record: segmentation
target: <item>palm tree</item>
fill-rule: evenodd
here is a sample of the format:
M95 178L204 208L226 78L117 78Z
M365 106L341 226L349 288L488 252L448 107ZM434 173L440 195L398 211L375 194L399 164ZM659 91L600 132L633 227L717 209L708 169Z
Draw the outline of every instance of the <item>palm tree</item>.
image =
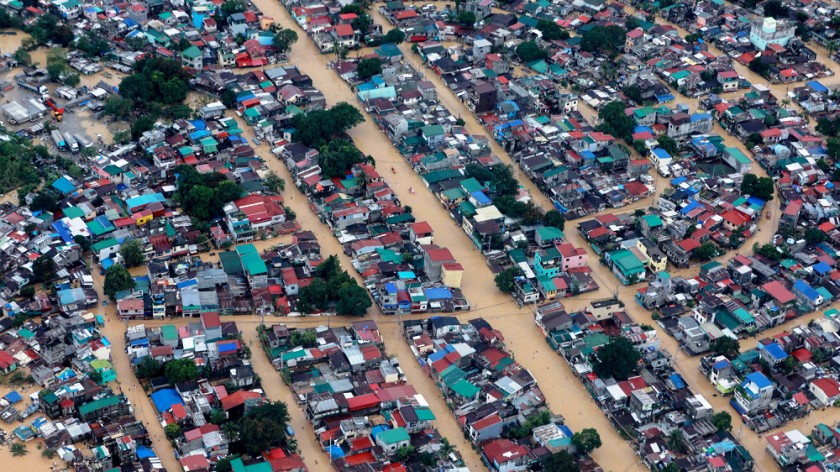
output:
M785 98L781 100L781 103L783 107L787 107L791 103L790 99L786 98Z
M26 455L29 451L27 449L25 444L20 442L15 442L11 447L11 451L13 456L17 457Z
M51 459L56 455L56 451L52 449L48 448L42 450L41 454L44 458Z
M837 50L838 49L838 45L840 45L837 40L832 40L827 43L826 46L828 53L829 58L831 58L833 54L833 52Z
M447 438L443 438L441 442L441 447L439 451L441 456L447 456L454 452L455 448L451 444Z
M670 450L674 451L678 451L678 452L683 450L683 435L681 431L676 428L673 432L668 435L666 444Z

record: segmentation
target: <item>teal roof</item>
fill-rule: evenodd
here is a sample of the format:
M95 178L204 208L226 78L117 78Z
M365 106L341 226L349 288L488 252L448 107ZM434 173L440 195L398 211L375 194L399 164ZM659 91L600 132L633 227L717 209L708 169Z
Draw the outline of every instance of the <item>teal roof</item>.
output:
M109 396L84 404L79 407L79 411L80 415L84 416L100 409L110 407L118 404L122 402L122 398L115 396Z
M563 239L565 235L561 230L555 227L551 226L543 226L536 230L537 233L543 241L548 241L558 239Z
M662 225L662 221L659 215L649 214L641 217L647 223L649 227L653 228L658 227Z
M410 437L408 433L405 429L400 427L389 430L382 431L376 434L376 438L385 444L397 444L403 442L410 441Z

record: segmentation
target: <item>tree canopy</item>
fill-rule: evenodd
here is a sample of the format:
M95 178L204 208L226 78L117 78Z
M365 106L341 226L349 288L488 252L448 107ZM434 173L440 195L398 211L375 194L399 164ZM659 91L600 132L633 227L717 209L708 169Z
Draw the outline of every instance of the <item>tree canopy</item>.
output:
M539 47L535 41L525 41L516 46L516 52L522 62L528 63L534 61L547 57L548 53L547 51Z
M393 28L384 35L382 39L382 43L390 43L399 44L403 42L405 38L405 33L401 29L397 28Z
M605 26L597 25L583 32L582 37L581 47L584 51L593 52L597 52L612 57L617 56L624 46L626 37L626 33L625 29L616 25Z
M565 229L565 224L566 220L562 213L556 210L551 210L546 212L543 220L543 225L554 227L562 231Z
M366 58L359 61L356 72L359 79L364 81L382 72L382 61L377 57L372 58Z
M753 174L745 174L740 188L741 193L751 195L766 201L772 201L775 189L773 179L769 177L758 177Z
M120 96L133 100L136 107L147 107L152 103L159 103L165 105L170 105L183 102L187 96L189 89L188 82L191 76L178 61L151 56L138 61L134 67L134 73L126 77L120 82L119 89Z
M614 378L618 380L625 380L636 371L641 355L630 340L622 336L611 337L609 342L598 349L593 360L593 371L601 378Z
M602 446L602 442L599 434L595 428L585 428L580 431L573 434L572 438L572 442L579 451L585 454L590 454L593 450Z
M728 412L724 411L720 411L713 414L712 419L711 417L712 424L716 427L718 432L723 432L730 431L732 427L732 420L731 416Z
M135 282L132 276L124 266L119 264L115 264L108 268L106 272L103 288L106 295L113 300L116 293L126 290L132 290L135 286Z
M727 336L720 336L711 342L710 345L711 351L716 354L724 356L732 360L736 358L740 355L740 345L738 340Z
M573 456L565 451L560 451L551 455L543 461L543 472L579 472L580 469Z
M197 379L199 374L199 370L193 359L186 358L167 361L164 365L164 374L171 384L180 383Z
M287 53L291 50L292 46L298 39L297 33L291 29L284 28L277 31L272 40L272 44L278 53L283 54Z
M522 275L521 269L517 266L512 266L495 275L495 284L499 290L505 293L511 293L514 291L515 283L514 284L515 278Z
M632 142L632 134L635 127L635 123L633 119L625 114L626 104L621 101L612 101L598 111L598 115L602 122L597 126L596 130L612 135L617 138L624 139L627 143Z
M717 256L719 252L718 248L715 244L710 241L706 241L699 246L694 252L695 256L702 261L706 261L711 259Z
M323 175L330 178L346 176L348 171L354 164L363 162L366 158L356 147L352 142L338 139L331 141L320 149L319 164Z
M123 258L124 264L128 267L135 267L139 266L145 262L145 258L140 240L136 239L129 239L121 245L120 253Z
M348 130L364 121L363 115L353 106L345 102L341 102L326 110L316 110L303 114L296 115L291 123L295 129L293 140L298 141L308 146L320 147L330 142L333 137Z
M288 410L285 404L281 402L268 402L253 408L240 420L239 427L241 440L249 454L255 456L271 448L285 445L287 441L285 430L289 420Z
M558 24L553 21L545 20L538 20L537 28L542 34L542 38L549 41L554 40L567 39L571 36L567 31L561 28Z
M298 297L298 310L302 312L307 313L317 310L326 311L331 305L335 305L336 313L342 315L363 316L372 303L365 289L359 286L356 282L340 265L338 259L335 255L331 255L317 267L314 273L315 277L309 285L300 289Z
M215 172L204 174L199 173L194 167L187 165L180 165L175 168L175 172L178 176L178 196L182 207L187 214L198 220L206 222L223 215L224 204L241 197L243 192L238 184L228 179L222 174Z

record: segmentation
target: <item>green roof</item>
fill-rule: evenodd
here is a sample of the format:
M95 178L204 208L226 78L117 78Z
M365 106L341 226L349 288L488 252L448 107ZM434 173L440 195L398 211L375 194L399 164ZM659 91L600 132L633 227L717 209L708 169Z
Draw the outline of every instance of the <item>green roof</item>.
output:
M75 206L71 206L61 210L65 217L72 218L80 217L84 217L85 214L83 210Z
M161 332L164 340L178 340L178 334L176 326L171 324L167 324L162 326L161 327Z
M561 230L555 227L551 226L543 226L536 230L539 235L543 241L548 241L556 239L563 239L565 235Z
M527 262L527 257L524 250L517 248L509 251L508 255L511 260L516 263Z
M95 360L90 362L90 366L95 369L98 370L104 370L111 369L112 367L111 363L109 361L102 359L97 359Z
M610 258L622 273L627 276L637 273L644 273L644 265L631 251L624 249L620 250L617 250L610 253Z
M686 70L682 70L671 74L670 78L674 80L678 80L686 77L691 74L690 73L690 72Z
M642 216L642 219L647 223L649 227L654 228L662 225L662 221L659 215L649 214L647 215Z
M469 178L460 182L461 188L466 192L471 193L477 191L483 191L483 187L477 179L473 178Z
M243 269L238 255L235 251L225 251L219 253L219 257L223 268L226 274L231 275L237 274L241 274Z
M427 173L422 176L425 181L429 183L434 183L445 180L462 176L462 175L459 171L452 169L440 169Z
M201 56L202 54L201 50L194 45L192 45L180 53L181 55L190 59L195 59Z
M115 238L109 238L95 243L91 247L92 251L98 252L104 249L114 246L118 245L119 243Z
M473 398L479 393L480 389L465 379L462 379L457 382L451 386L452 391L458 395L464 398Z
M421 128L421 131L424 137L428 137L439 136L445 134L445 131L442 125L428 125Z
M118 404L122 402L122 398L115 396L109 396L84 404L79 407L79 414L83 416L104 408L107 408Z
M410 441L410 437L408 433L405 429L400 427L380 432L376 435L377 439L386 444L396 444L402 442Z
M460 200L466 198L466 194L461 188L457 187L453 187L442 192L441 193L447 200L454 201Z
M414 411L419 421L432 421L436 419L434 413L428 408L414 408Z

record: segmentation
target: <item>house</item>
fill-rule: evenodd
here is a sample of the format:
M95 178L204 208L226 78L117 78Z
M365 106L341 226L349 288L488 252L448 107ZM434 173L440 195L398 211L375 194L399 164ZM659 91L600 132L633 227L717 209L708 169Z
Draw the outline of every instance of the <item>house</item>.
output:
M840 383L836 380L828 377L812 380L809 385L809 391L824 405L834 405L840 398Z
M810 312L814 310L825 301L822 295L807 282L801 279L797 279L792 286L792 292L796 297L797 301L803 305L808 307Z
M424 254L423 264L426 275L431 281L442 281L441 271L444 264L456 263L457 262L451 253L448 248L443 248L433 245L423 246Z
M192 45L186 49L182 51L180 55L182 64L186 67L199 71L203 70L203 53L196 45Z
M143 318L145 315L144 301L142 299L132 298L128 298L117 301L117 310L121 320L136 319Z
M18 364L17 360L14 357L4 350L0 350L0 370L3 374L7 375L14 371L17 368Z
M480 81L470 86L469 100L470 106L475 113L484 113L492 111L496 107L498 94L496 87L492 84L484 81Z
M795 35L795 24L784 20L778 20L771 17L765 17L757 16L751 22L749 40L758 51L763 51L768 48L771 44L776 44L782 46L786 46Z
M392 455L402 448L406 447L410 445L410 437L407 431L404 428L400 427L380 432L376 434L376 444L381 447L387 455Z
M620 249L605 253L605 258L608 266L612 268L613 272L623 284L630 285L644 280L645 270L645 266L631 250L624 249Z
M202 327L204 330L206 339L209 341L222 338L222 333L221 322L218 313L205 313L202 313L200 318Z
M754 372L747 375L735 393L735 406L741 411L745 413L752 413L769 407L773 396L774 387L768 378L759 372Z
M481 446L481 452L487 463L497 472L510 472L522 470L527 470L530 459L530 450L525 446L515 443L508 439L494 439L486 443Z
M735 147L724 147L722 158L724 162L735 169L735 172L744 174L749 172L751 165L750 159L744 155L742 151Z

